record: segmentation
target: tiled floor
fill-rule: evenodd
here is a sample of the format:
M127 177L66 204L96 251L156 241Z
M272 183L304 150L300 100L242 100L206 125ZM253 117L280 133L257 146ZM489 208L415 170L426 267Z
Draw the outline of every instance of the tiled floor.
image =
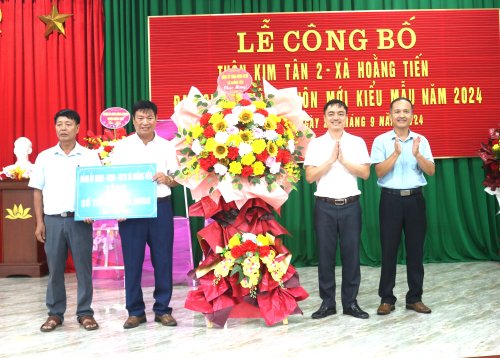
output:
M39 278L12 277L0 279L0 357L29 356L76 356L94 357L140 355L177 357L196 356L209 357L284 356L312 357L316 355L338 357L465 357L500 354L500 264L493 262L473 262L469 263L427 264L424 290L424 302L434 310L429 316L404 309L404 297L406 289L406 274L404 266L399 266L395 293L398 298L396 310L388 316L376 316L379 300L377 293L379 268L362 267L362 280L358 301L361 307L371 314L367 321L339 314L320 320L311 320L310 315L319 307L316 267L299 268L301 283L310 294L308 299L300 303L304 315L289 316L289 324L267 327L262 319L229 319L227 327L207 329L203 315L182 308L189 286L175 286L172 303L173 314L180 324L176 327L164 327L153 321L152 306L152 287L144 287L149 322L133 330L123 330L122 325L127 316L124 306L123 281L117 278L95 279L94 305L95 316L101 326L99 330L91 332L84 331L72 316L75 310L76 292L76 278L74 274L67 274L68 311L63 326L50 333L40 333L39 328L46 317L45 296L47 277ZM337 268L337 283L340 283L341 268Z

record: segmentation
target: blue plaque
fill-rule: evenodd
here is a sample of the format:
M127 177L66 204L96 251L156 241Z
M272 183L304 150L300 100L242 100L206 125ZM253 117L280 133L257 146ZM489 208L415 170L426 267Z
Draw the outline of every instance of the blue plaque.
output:
M125 165L77 167L76 201L75 220L84 220L85 218L96 219L141 218L157 217L157 184L152 179L156 172L156 164L138 164L134 165Z

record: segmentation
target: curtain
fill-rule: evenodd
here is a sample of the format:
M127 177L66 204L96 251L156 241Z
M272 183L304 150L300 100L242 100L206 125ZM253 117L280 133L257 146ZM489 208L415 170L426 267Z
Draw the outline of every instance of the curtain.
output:
M103 8L100 0L61 0L57 1L47 0L22 1L18 0L0 0L0 9L3 15L0 25L0 116L2 123L2 139L0 143L0 167L14 163L13 142L20 136L28 137L33 143L33 152L29 158L33 163L39 152L58 143L54 127L54 113L63 108L73 108L81 115L79 139L81 143L88 130L100 131L99 114L104 108L104 51ZM61 14L73 14L64 24L66 36L54 32L47 37L44 36L46 25L37 17L51 13L53 3Z
M499 7L498 0L381 0L200 0L125 0L121 1L103 0L106 21L105 28L105 101L107 107L114 106L130 108L137 99L149 97L148 41L147 16L238 13L366 10L485 8ZM500 260L499 249L500 219L495 214L498 208L495 198L484 193L481 183L485 175L479 158L436 159L436 175L428 179L429 184L424 191L427 203L428 227L425 254L425 262L445 262L475 260ZM291 236L284 239L285 244L293 254L293 263L297 266L317 265L316 247L313 225L313 194L316 187L302 180L297 191L292 192L288 201L282 208L279 220L290 232ZM372 167L371 177L366 181L359 180L359 186L362 192L363 227L361 245L361 262L365 265L380 265L378 206L380 191L376 183L376 176ZM203 226L203 219L190 217L194 258L197 263L201 256L195 233ZM173 194L174 210L177 215L184 215L185 211L182 188L176 188ZM404 262L405 253L403 246L400 251L399 261ZM485 127L485 141L488 132Z

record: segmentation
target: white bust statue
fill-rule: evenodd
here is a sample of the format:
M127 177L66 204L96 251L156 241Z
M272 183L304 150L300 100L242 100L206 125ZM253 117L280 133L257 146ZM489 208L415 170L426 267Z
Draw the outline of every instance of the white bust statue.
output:
M29 161L28 157L32 152L32 142L28 138L24 137L19 137L14 143L14 153L16 157L16 163L3 168L3 173L9 177L13 178L21 174L22 178L29 178L33 164Z

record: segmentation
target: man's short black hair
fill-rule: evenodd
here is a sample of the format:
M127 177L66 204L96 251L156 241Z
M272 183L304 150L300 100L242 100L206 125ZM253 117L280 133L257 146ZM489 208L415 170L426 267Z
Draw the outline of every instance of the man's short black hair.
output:
M155 114L153 115L157 116L157 108L156 104L148 100L139 100L133 105L132 110L132 116L135 117L136 112L139 111L146 111L150 110Z
M60 117L66 117L75 121L78 126L80 123L80 118L79 114L75 111L71 109L62 109L55 114L54 119L54 123L57 123L57 119Z
M326 112L327 108L334 105L338 105L344 108L347 115L348 109L348 108L346 104L342 101L337 99L332 99L325 104L323 109L323 113L326 114Z
M399 97L395 99L390 103L390 110L392 110L393 104L398 101L403 100L408 102L409 103L410 103L412 111L413 111L414 107L414 106L410 99L409 99L405 97Z

